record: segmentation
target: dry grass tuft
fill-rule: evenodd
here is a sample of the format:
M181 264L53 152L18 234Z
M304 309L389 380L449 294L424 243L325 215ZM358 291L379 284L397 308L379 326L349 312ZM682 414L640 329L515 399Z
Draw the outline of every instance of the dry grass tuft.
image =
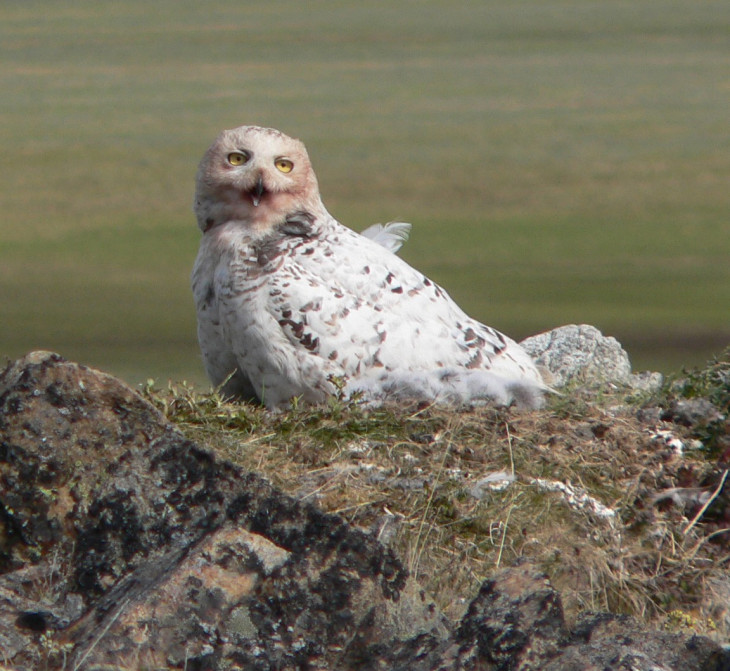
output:
M284 491L343 517L395 548L411 572L433 595L448 617L458 618L485 578L522 556L538 564L561 592L568 621L585 611L604 610L636 616L652 626L693 631L727 639L730 634L730 581L727 577L730 542L728 494L722 493L727 466L715 448L730 434L720 426L684 425L668 417L666 409L690 387L723 406L722 390L730 364L721 364L703 381L673 383L654 398L630 399L620 392L589 395L578 390L553 401L544 411L522 412L485 406L458 410L414 405L371 408L337 399L321 408L294 407L286 413L272 413L252 405L228 403L215 394L201 394L184 385L156 391L150 384L145 393L190 437L245 468L259 472Z

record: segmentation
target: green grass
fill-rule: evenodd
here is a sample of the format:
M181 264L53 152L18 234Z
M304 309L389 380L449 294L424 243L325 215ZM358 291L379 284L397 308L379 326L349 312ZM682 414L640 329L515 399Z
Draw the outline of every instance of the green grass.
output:
M414 233L402 255L447 288L469 313L519 338L568 322L590 322L624 342L637 368L670 370L702 363L730 342L730 124L730 7L725 0L678 1L452 2L278 2L259 6L231 1L204 4L180 0L54 3L47 0L5 4L0 11L0 203L0 355L15 357L33 348L52 349L139 382L149 377L204 381L198 355L188 277L198 238L190 208L196 162L219 129L249 122L274 126L303 139L309 147L326 204L334 215L354 229L399 217L414 223Z

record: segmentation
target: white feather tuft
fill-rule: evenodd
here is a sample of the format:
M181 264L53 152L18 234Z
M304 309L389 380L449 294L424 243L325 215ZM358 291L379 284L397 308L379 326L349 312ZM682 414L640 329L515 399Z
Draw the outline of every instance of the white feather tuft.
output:
M396 253L408 239L412 226L410 223L400 222L389 222L384 225L377 223L367 228L361 232L361 235L376 242L392 253Z

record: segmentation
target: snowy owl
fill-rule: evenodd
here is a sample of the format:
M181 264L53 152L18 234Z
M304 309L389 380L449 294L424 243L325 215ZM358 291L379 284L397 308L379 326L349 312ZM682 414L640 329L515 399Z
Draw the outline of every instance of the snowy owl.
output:
M374 226L362 236L337 222L325 209L306 149L301 142L273 129L245 126L222 132L202 158L197 174L194 209L203 234L192 274L192 286L197 312L199 341L208 378L228 396L258 400L271 409L285 407L293 398L317 404L339 390L373 401L402 398L460 403L483 399L532 407L539 406L545 386L531 357L514 340L468 317L442 288L394 254L407 236L409 225Z

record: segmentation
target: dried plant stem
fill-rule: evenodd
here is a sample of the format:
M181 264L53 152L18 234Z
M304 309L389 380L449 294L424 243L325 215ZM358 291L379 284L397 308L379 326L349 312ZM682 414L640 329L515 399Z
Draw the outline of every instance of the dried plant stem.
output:
M719 495L722 490L730 469L726 469L723 474L717 487L713 493L688 525L684 528L683 533L685 535L694 527L711 504Z
M693 562L696 556L703 544L707 542L713 538L726 533L730 532L730 528L721 528L711 533L707 536L700 539L686 556L686 562Z
M414 559L410 568L410 574L417 576L418 567L420 563L421 554L423 553L430 529L423 535L423 528L426 522L438 484L440 476L443 470L447 456L449 452L451 443L449 441L443 454L439 467L436 473L430 493L419 525L415 546Z
M112 616L107 624L95 639L89 648L85 652L79 661L74 666L74 671L81 669L88 656L91 654L98 644L111 628L122 613L124 609L130 601L130 597L127 597L118 605L116 613Z
M496 568L499 568L501 561L507 532L510 516L514 506L510 506L510 508L508 509L502 532L502 536L499 550L495 565Z
M512 439L509 427L509 423L505 422L506 435L510 461L511 474L514 479L515 473L514 462L512 444Z

